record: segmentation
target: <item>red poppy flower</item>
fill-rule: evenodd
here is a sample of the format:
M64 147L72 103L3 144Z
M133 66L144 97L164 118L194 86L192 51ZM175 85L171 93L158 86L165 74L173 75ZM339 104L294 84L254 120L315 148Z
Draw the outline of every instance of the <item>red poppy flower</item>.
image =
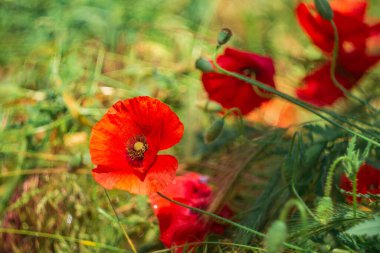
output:
M158 151L167 149L179 142L183 134L184 128L178 117L167 105L156 99L144 96L117 102L112 106L99 122L93 127L90 142L90 150L92 162L98 166L92 172L94 179L105 188L110 189L115 188L130 191L128 192L139 194L147 194L161 190L173 181L178 165L176 158L170 155L157 155Z
M160 239L167 248L193 242L199 242L203 241L206 235L211 232L220 233L224 233L224 226L211 222L207 222L200 218L199 214L188 209L177 205L163 198L156 194L152 194L150 198L154 212L158 219L161 234ZM176 177L173 183L165 189L162 193L170 198L191 206L206 210L212 199L212 193L211 188L206 184L207 177L194 173L188 173L183 176ZM232 217L232 211L225 206L219 214L225 217ZM177 252L182 252L182 249L177 249Z
M370 35L371 27L364 22L364 16L367 5L366 1L332 1L331 5L333 9L334 15L333 19L338 29L338 32L340 44L340 49L344 46L351 50L355 49L358 50L363 50L365 47L365 40ZM334 34L333 29L329 21L323 19L316 11L314 5L310 4L301 3L296 7L296 12L299 23L315 45L319 47L324 52L328 54L332 53L334 42Z
M239 108L243 114L247 114L255 108L259 107L261 104L270 99L257 95L251 84L226 75L213 72L202 73L202 80L204 87L208 94L210 99L219 103L224 107L228 109L235 107ZM230 48L226 48L224 54L217 57L217 63L223 68L227 70L254 78L257 80L273 87L275 86L274 79L275 70L273 62L271 58Z
M307 101L317 106L324 106L329 105L335 102L338 98L343 97L343 93L333 82L330 76L330 70L331 64L332 63L328 62L310 74L306 76L303 80L304 86L296 90L297 97L305 101ZM338 69L336 72L336 77L340 84L341 84L347 89L351 89L357 82L361 78L362 74L355 74L348 72L346 72L342 69Z
M379 23L374 25L369 25L364 22L364 18L367 5L366 1L336 0L331 3L334 13L334 21L337 27L339 38L339 45L336 72L335 74L338 81L348 90L355 86L362 76L373 66L380 60L380 55L372 55L368 54L367 45L370 39L380 35ZM296 93L298 97L315 105L320 106L332 105L336 100L344 95L342 91L335 85L330 77L330 71L331 61L328 61L321 67L304 78L304 86L298 89ZM307 5L302 3L297 6L296 11L299 23L317 47L318 46L327 56L332 54L334 42L334 34L331 24L318 15L313 5Z
M380 194L380 170L366 164L365 164L361 166L357 175L357 192L363 194L368 194L366 193L375 194ZM341 178L340 184L340 188L344 189L345 191L352 192L353 186L352 188L352 183L348 177L344 174ZM345 199L349 202L352 202L352 196L349 196ZM358 198L359 202L362 199Z

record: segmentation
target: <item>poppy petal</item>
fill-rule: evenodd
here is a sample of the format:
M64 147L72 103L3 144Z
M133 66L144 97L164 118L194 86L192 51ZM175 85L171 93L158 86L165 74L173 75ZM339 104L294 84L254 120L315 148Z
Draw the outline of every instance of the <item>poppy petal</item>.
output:
M132 172L132 170L116 170L102 166L98 166L92 173L95 180L104 187L108 189L114 189L114 188L128 191L135 194L150 194L162 190L173 181L178 166L178 162L174 156L166 155L159 155L154 163L147 173L143 181Z
M259 107L265 101L269 100L269 98L259 96L254 90L251 84L245 82L233 77L218 73L211 72L202 74L202 82L208 94L210 99L220 103L225 108L229 109L234 107L238 107L244 115L247 114L255 108ZM255 79L273 87L275 86L274 81L274 76L275 72L273 62L270 58L252 53L238 50L227 47L223 55L218 56L217 61L220 66L226 70L244 75L254 75Z
M144 130L144 134L154 142L156 142L157 147L160 151L171 147L181 140L184 130L184 126L176 114L171 110L169 106L156 99L145 96L143 96L138 99L132 99L124 101L128 107L134 108L132 116L131 116L139 127Z
M141 131L135 123L130 117L129 110L121 100L111 107L101 120L93 127L90 139L90 151L92 163L98 165L102 165L107 167L111 167L115 169L122 169L129 168L130 166L127 159L126 144L129 139Z

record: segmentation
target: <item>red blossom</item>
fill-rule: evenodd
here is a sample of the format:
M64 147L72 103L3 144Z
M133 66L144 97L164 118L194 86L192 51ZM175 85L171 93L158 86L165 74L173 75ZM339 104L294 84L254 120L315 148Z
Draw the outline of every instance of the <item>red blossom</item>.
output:
M163 198L156 194L151 194L150 199L154 212L158 219L161 234L160 239L167 248L193 242L202 242L209 232L220 233L224 233L224 226L213 222L207 222L201 218L199 214L188 209L175 204ZM168 186L162 193L166 196L170 198L190 206L202 209L206 209L212 200L212 193L211 188L206 184L207 177L194 173L188 173L183 176L177 176L172 185ZM223 217L232 217L233 213L229 208L225 206L220 213ZM182 252L181 247L175 252Z
M365 164L361 166L357 175L357 193L364 194L380 194L380 170L366 164ZM340 187L341 188L345 190L345 191L352 192L353 188L352 183L348 177L344 174L341 176ZM352 196L349 196L345 199L349 202L352 202ZM358 198L359 202L362 199Z
M105 188L110 189L115 188L125 190L137 194L148 194L159 191L168 185L173 181L178 165L176 158L170 155L157 155L158 151L167 149L179 142L182 137L184 129L183 125L177 116L167 105L156 99L144 96L117 102L112 106L99 122L93 127L90 142L90 151L92 162L97 166L92 172L94 179Z
M257 94L249 83L237 79L233 77L218 73L212 72L202 73L202 80L204 87L208 94L210 99L219 103L224 107L228 109L235 107L239 108L243 114L247 114L254 109L258 107L270 98L261 97ZM231 48L226 48L224 54L217 57L217 63L223 68L229 71L241 74L253 78L270 86L275 87L274 78L275 71L273 62L271 58L248 52L238 50Z
M367 5L367 1L340 0L336 0L331 2L334 13L334 21L337 27L339 38L338 56L336 70L335 74L338 81L348 90L355 86L362 76L373 66L380 60L380 55L372 55L368 53L368 45L370 40L380 35L379 23L372 25L367 24L364 19ZM314 71L303 79L305 85L296 91L298 97L302 99L318 106L324 106L333 104L338 98L343 97L343 93L333 82L330 76L329 69L331 65L331 59L321 67ZM304 3L300 3L296 9L297 18L301 26L308 35L315 45L319 47L327 56L331 57L334 45L334 32L331 24L318 15L313 5L308 5Z

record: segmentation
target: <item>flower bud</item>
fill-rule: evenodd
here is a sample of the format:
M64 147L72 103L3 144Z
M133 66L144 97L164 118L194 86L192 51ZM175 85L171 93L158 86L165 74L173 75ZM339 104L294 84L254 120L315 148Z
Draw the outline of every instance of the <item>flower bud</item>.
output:
M328 2L328 0L314 0L314 1L317 11L323 19L328 20L332 20L334 15L330 5Z
M331 198L324 196L326 197L322 197L319 201L316 210L316 216L322 224L327 224L333 215L333 203Z
M204 140L206 144L213 142L221 133L223 129L224 125L224 118L220 118L213 122L213 123L206 131L204 136Z
M217 39L218 46L224 45L225 44L229 41L232 36L232 31L228 28L223 28L220 32Z
M195 67L205 73L212 72L214 72L214 69L212 65L208 60L201 57L197 59L195 63Z
M285 242L287 235L287 226L284 221L280 220L275 220L277 221L273 222L269 229L265 238L264 245L266 250L270 253L277 253L282 251L283 243Z

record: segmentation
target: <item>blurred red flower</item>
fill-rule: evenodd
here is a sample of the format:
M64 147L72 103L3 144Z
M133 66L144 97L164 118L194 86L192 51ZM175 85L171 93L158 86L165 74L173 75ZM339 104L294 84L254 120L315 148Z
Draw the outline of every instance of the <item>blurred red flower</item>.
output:
M365 164L361 166L357 175L357 192L361 194L380 194L380 170L366 164ZM341 176L340 187L344 190L350 192L352 192L353 186L352 188L352 183L348 177L344 174ZM347 196L346 200L351 203L352 201L352 196ZM362 199L358 198L359 202Z
M338 56L336 70L336 76L338 81L348 90L355 86L360 79L365 73L369 69L380 60L380 55L374 55L368 54L368 48L369 40L380 35L379 23L372 25L367 24L364 19L367 6L367 1L340 0L336 0L331 2L334 14L334 21L337 27L339 38ZM330 60L321 67L314 71L303 79L305 85L296 91L298 97L302 99L318 106L323 106L330 105L345 94L335 85L330 77L329 68L332 65ZM301 26L316 46L320 48L329 58L332 53L334 45L334 32L331 24L318 15L313 4L300 3L296 9L297 18Z
M179 142L182 137L184 129L183 125L177 116L167 105L156 99L144 96L117 102L112 106L99 122L93 127L90 142L90 151L92 162L97 166L92 172L94 179L105 188L110 189L115 188L125 190L137 194L148 194L159 191L168 185L173 181L178 165L176 158L170 155L157 155L158 151L167 149Z
M251 84L223 74L212 72L202 73L202 80L204 87L208 94L210 99L219 103L224 107L228 109L235 107L239 108L244 115L256 108L269 99L269 98L259 96L254 90ZM253 78L270 86L275 87L274 78L275 71L273 62L271 58L248 52L238 50L231 48L226 48L224 54L217 57L217 63L223 68L229 71L241 74ZM265 93L265 91L260 92Z
M163 198L156 194L151 194L150 199L154 212L158 219L161 234L160 239L166 247L178 246L193 242L199 242L203 241L207 234L211 232L222 234L224 231L224 226L213 222L208 222L202 219L199 214L188 209L175 204ZM194 173L188 173L184 175L176 177L173 183L162 192L165 196L190 206L202 209L206 209L212 200L212 193L211 188L206 184L207 177ZM224 217L232 217L233 213L226 205L219 213ZM182 248L178 248L175 252L182 252Z

